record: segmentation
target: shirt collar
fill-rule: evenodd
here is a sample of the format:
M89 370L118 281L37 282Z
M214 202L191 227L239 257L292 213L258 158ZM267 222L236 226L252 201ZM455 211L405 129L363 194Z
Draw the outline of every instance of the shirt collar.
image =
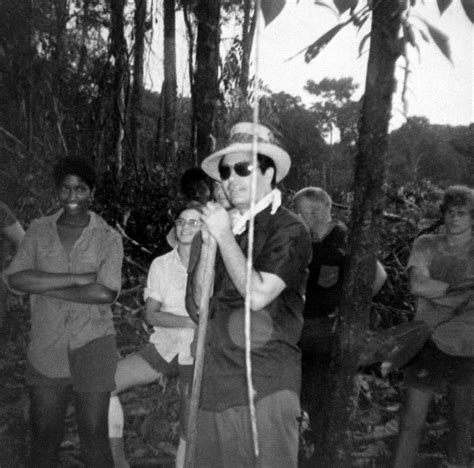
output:
M281 193L279 189L274 189L254 205L254 210L253 215L255 216L271 205L271 209L270 214L274 215L282 203L281 197ZM231 215L232 226L232 230L235 236L244 233L247 227L247 223L250 219L250 209L242 215L235 210Z
M96 228L98 224L97 216L95 212L89 210L88 212L90 216L88 226L87 224L86 228ZM62 214L64 210L61 208L55 213L50 216L49 215L49 219L52 224L56 224L59 218Z

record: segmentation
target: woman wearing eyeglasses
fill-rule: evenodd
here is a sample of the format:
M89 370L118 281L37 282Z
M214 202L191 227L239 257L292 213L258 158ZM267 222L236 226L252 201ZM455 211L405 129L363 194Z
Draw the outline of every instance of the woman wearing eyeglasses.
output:
M179 445L176 466L181 466L184 459L185 441L183 436L186 425L186 389L192 378L192 369L193 359L190 348L196 326L185 310L185 296L189 258L192 240L201 227L199 202L190 202L179 214L174 223L174 236L168 236L168 240L173 247L172 251L153 260L149 270L144 296L146 307L146 319L154 328L154 332L150 337L150 344L138 353L132 354L119 361L115 378L117 388L112 394L109 410L109 434L115 467L129 467L124 455L123 438L123 411L117 395L121 392L134 386L152 383L162 375L173 376L179 375L179 385L181 393L180 418L182 434Z

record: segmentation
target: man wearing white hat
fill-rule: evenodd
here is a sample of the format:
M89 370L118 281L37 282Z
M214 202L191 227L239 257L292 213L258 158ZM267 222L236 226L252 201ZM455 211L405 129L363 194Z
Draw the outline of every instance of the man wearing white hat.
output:
M202 218L208 234L203 233L203 252L207 247L211 236L215 238L218 248L216 261L214 290L211 300L198 425L197 449L195 467L296 467L298 448L298 419L300 415L299 397L301 378L300 351L297 344L301 334L305 286L307 277L307 267L311 257L311 242L309 233L301 220L281 205L281 194L274 186L288 174L291 163L288 153L280 147L268 127L251 123L239 123L232 128L229 145L212 154L202 162L202 168L209 176L220 181L228 198L238 214L232 217L220 204L210 202L204 207ZM254 459L246 379L244 322L244 308L246 281L246 258L249 239L248 224L251 199L251 174L256 170L255 222L250 300L251 314L251 357L259 447L258 460ZM257 140L258 165L252 166L252 142L256 133ZM196 285L205 273L203 264L199 263ZM199 285L194 290L194 300L199 301Z

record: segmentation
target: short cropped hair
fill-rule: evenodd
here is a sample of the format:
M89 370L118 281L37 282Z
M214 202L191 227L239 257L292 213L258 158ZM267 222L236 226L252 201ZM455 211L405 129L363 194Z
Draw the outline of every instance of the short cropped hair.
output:
M275 188L276 184L276 167L274 161L269 157L265 155L258 153L257 156L257 160L260 168L262 172L262 174L264 174L268 168L273 168L274 172L273 173L273 177L271 183L271 188Z
M474 215L474 190L466 186L462 185L454 185L447 188L443 196L442 202L440 206L440 211L443 216L450 207L457 206L468 206L471 212L471 215Z
M96 172L94 167L90 160L82 157L64 157L56 163L53 169L53 177L56 187L59 187L67 176L72 175L76 176L83 180L92 191L95 187L96 183Z
M182 193L187 200L196 200L202 203L209 201L211 192L211 183L210 179L204 171L199 167L193 167L186 170L183 174L180 181L180 188Z
M323 204L330 208L332 207L332 200L330 196L324 189L317 187L305 187L297 192L293 197L293 203L295 203L302 198L305 198L313 202L318 202Z

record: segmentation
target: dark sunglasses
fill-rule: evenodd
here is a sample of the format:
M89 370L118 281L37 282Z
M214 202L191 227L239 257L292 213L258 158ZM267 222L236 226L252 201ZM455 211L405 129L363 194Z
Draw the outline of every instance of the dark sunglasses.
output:
M232 168L236 174L241 177L245 177L251 174L253 167L250 161L243 161L237 163L233 165L220 164L218 168L219 174L222 181L226 180L230 178Z

